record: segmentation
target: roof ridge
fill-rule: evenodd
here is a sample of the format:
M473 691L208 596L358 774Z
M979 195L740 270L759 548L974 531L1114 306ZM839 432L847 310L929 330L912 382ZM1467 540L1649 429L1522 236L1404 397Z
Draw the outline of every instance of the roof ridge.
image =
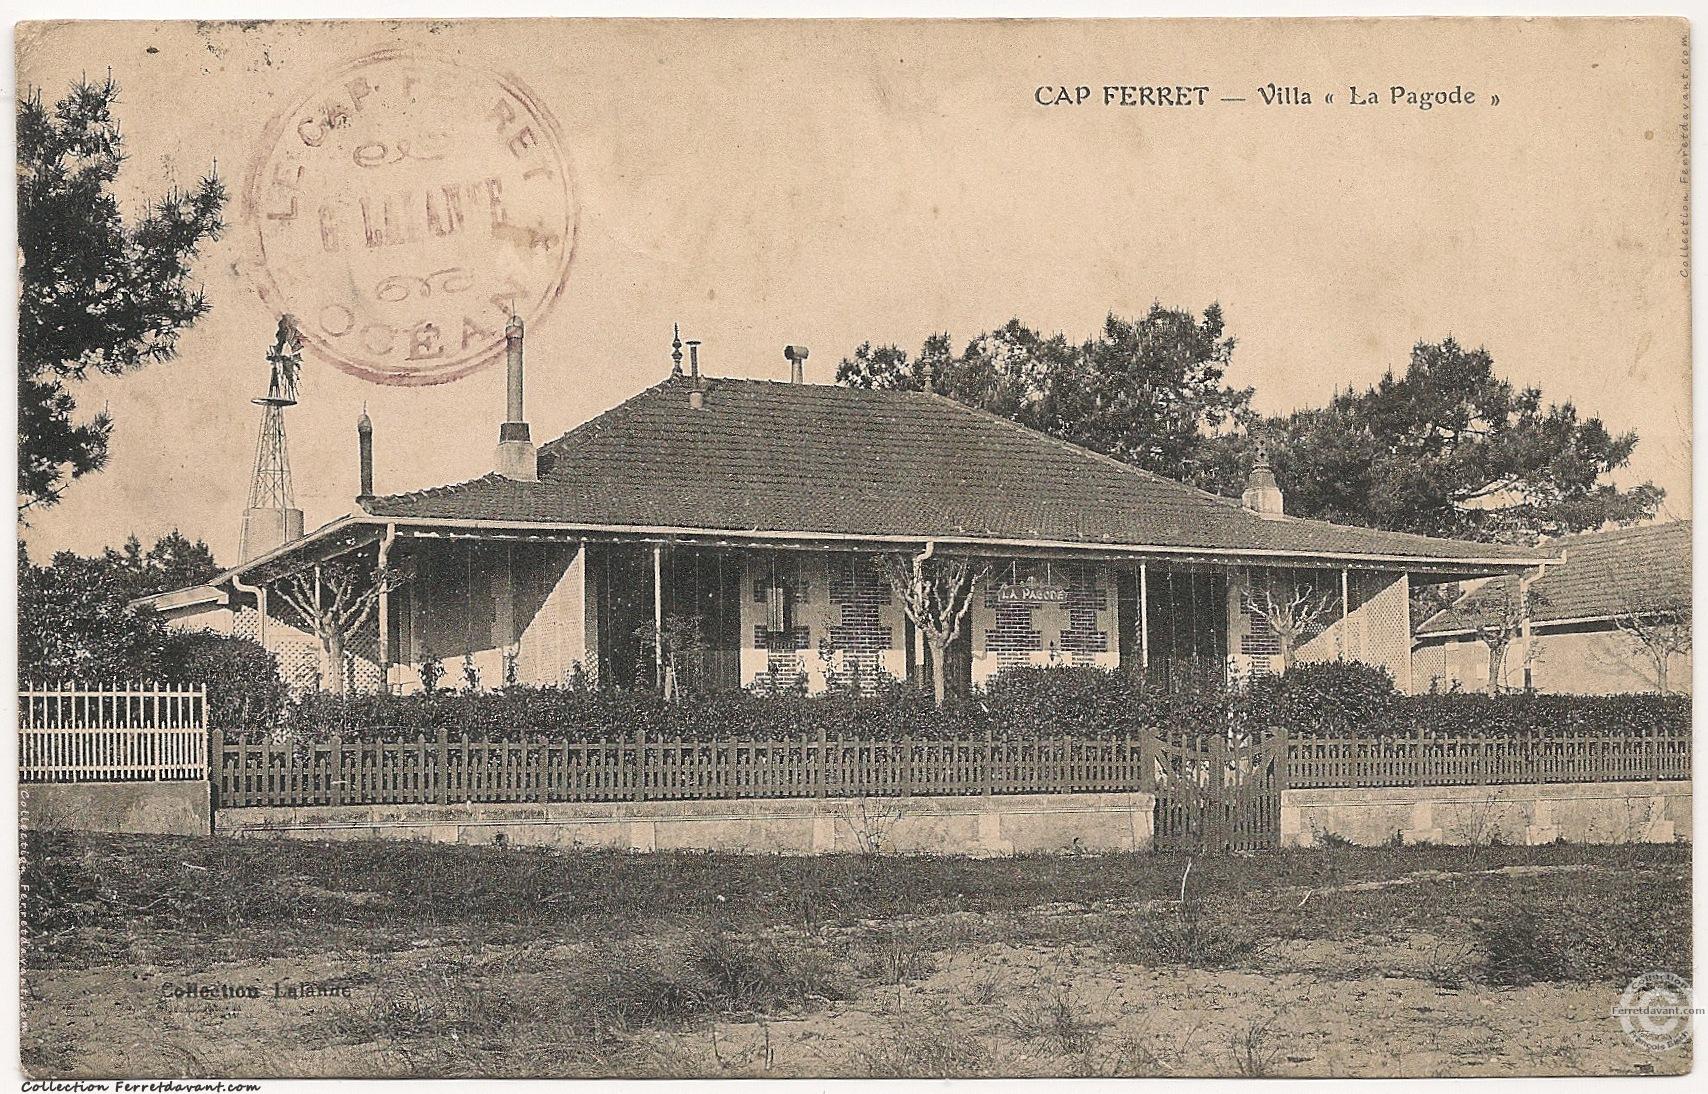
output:
M614 415L647 396L685 379L672 374L638 391L555 438L540 445L539 454L544 455L550 450L555 459L556 450L572 440L596 433Z
M1179 481L1064 439L933 391L920 391L912 389L893 389L905 394L923 396L937 400L970 414L1021 432L1118 470L1183 491L1189 492L1230 507L1244 509L1236 500Z
M1642 524L1635 524L1619 527L1572 533L1560 537L1553 542L1572 545L1611 540L1627 536L1640 534L1661 533L1671 530L1679 526L1689 526L1692 522L1692 518L1687 517L1664 521L1659 521Z
M934 392L898 389L908 394L929 396L964 411L1047 441L1085 457L1107 464L1118 470L1189 493L1247 515L1257 521L1283 521L1295 524L1340 529L1353 529L1388 535L1406 536L1426 540L1452 537L1432 537L1416 533L1343 524L1286 514L1261 516L1248 509L1241 501L1193 486L1038 430L993 413ZM1503 544L1485 544L1496 549L1496 553L1525 549ZM1454 540L1458 542L1472 543L1477 541Z
M380 495L368 500L374 502L426 498L438 496L482 481L489 478L500 477L496 471L489 471L480 475L467 479L394 494ZM361 512L369 513L367 505L360 505Z

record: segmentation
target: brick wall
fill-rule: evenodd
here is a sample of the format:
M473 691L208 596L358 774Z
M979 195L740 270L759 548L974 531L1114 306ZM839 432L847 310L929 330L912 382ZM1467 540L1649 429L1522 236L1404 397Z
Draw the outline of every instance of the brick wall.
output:
M1115 627L1114 612L1110 610L1114 578L1102 569L1091 566L1075 566L1068 570L1067 600L1061 611L1066 624L1060 631L1058 641L1061 649L1074 665L1091 665L1104 663L1111 650L1111 635Z
M1116 581L1112 568L1093 564L1053 565L1018 563L997 569L974 601L971 616L974 682L979 684L1004 669L1026 665L1076 664L1118 668L1119 652L1116 637L1120 610L1115 593ZM999 593L1001 585L1030 583L1063 587L1067 596L1065 603L1002 603Z
M741 680L744 686L792 686L804 675L809 691L824 690L831 672L847 676L857 664L862 682L875 682L880 674L906 679L905 611L874 564L871 555L853 553L744 551L743 557ZM773 576L794 591L791 631L785 634L770 634L768 596Z
M904 656L898 623L902 613L887 580L882 576L870 556L850 554L829 557L826 564L828 597L832 610L828 633L837 672L848 674L857 670L863 683L874 683L880 674L905 675Z
M792 688L803 673L810 691L824 687L821 661L812 653L818 640L827 635L828 578L824 556L809 552L777 552L745 551L743 571L741 680L744 686ZM773 581L792 591L792 627L786 632L772 634L769 599Z
M1044 651L1043 634L1037 619L1042 605L1019 603L1000 603L994 585L980 600L986 614L984 620L978 617L979 603L973 607L975 636L982 635L985 656L980 658L975 639L975 673L980 664L993 663L990 673L1013 667L1036 663L1039 655Z

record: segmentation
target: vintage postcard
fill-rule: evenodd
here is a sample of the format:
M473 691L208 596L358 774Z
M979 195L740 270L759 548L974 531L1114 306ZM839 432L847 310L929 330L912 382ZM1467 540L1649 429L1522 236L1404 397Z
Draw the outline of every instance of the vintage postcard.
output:
M18 770L21 840L21 1072L32 1080L554 1077L1375 1077L1681 1075L1692 1067L1690 26L1679 18L993 21L498 20L17 23Z

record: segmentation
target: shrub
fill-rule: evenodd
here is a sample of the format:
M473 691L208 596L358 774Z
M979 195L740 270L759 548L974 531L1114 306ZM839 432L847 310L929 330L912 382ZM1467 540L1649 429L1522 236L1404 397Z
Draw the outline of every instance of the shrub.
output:
M1507 909L1490 921L1478 921L1473 924L1478 949L1477 970L1483 982L1492 986L1521 986L1536 982L1575 979L1575 971L1562 946L1542 926L1535 911L1522 907Z
M1465 693L1409 696L1399 700L1404 720L1398 731L1450 738L1477 735L1504 735L1559 738L1598 735L1650 736L1663 733L1682 735L1690 724L1691 703L1688 696L1645 694L1598 695L1594 696L1528 693L1494 695Z
M1119 671L1093 667L1044 667L1024 666L1005 670L992 678L977 699L1000 718L1018 724L1052 728L1048 731L1078 735L1095 735L1136 731L1143 715L1143 704L1137 701L1143 690L1130 676Z
M210 727L235 730L268 729L276 724L286 705L287 693L274 655L250 639L207 632L176 632L166 635L161 653L166 678L188 684L206 684L207 721Z
M490 691L435 691L404 695L307 693L289 705L285 727L300 741L332 736L406 738L446 731L478 738L588 741L620 739L809 739L820 735L843 739L1056 737L1092 737L1225 733L1231 727L1257 737L1284 731L1299 737L1441 736L1684 733L1690 722L1690 700L1680 696L1398 695L1382 669L1348 663L1298 666L1287 677L1254 679L1243 689L1165 690L1122 672L1086 667L1025 667L1001 672L973 696L936 706L927 693L893 681L868 694L734 691L668 700L649 690L519 686Z
M336 735L410 738L443 730L472 737L587 740L632 739L638 732L652 739L700 740L835 737L863 739L1034 736L1104 737L1113 734L1141 734L1150 726L1213 732L1226 725L1233 698L1226 694L1175 694L1151 691L1125 674L1094 668L1025 668L999 674L985 690L938 707L924 691L893 681L868 694L734 691L670 700L645 690L520 686L493 691L419 692L406 695L305 693L289 706L285 726L297 740L313 740Z
M1396 717L1396 701L1399 697L1392 674L1384 667L1354 661L1301 662L1283 676L1260 677L1250 684L1253 710L1262 710L1270 725L1300 735L1359 736L1392 732Z

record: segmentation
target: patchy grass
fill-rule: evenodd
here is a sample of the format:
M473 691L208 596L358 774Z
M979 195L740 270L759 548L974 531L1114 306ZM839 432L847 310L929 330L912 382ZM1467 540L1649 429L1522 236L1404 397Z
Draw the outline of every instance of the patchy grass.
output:
M1231 1053L1234 1073L1244 1078L1269 1078L1283 1055L1283 1048L1278 1044L1272 1030L1272 1019L1262 1019L1251 1022L1231 1037Z
M180 1022L153 1065L166 1074L275 1073L311 1058L336 1073L500 1076L819 1074L936 1077L992 1074L1293 1074L1325 1066L1342 1036L1340 985L1363 979L1374 1016L1390 1014L1386 985L1403 985L1434 1067L1458 1074L1511 1040L1515 1053L1542 1044L1491 1032L1476 993L1571 990L1593 1022L1613 1004L1601 997L1640 971L1690 968L1689 847L1339 848L1189 859L1165 854L978 859L567 852L397 842L315 842L31 834L25 839L26 1061L33 1074L86 1074L115 1039L83 1026L76 1000L133 990L140 1001L101 1011L101 1019L132 1022L130 1038L163 1037L161 1021ZM279 1029L278 1013L162 1007L154 979L338 976L359 986L348 1004L317 1006ZM1531 1068L1558 1071L1586 1065L1580 1045L1547 1042L1550 1061ZM1463 995L1468 1016L1451 1024L1436 1015ZM1396 1074L1403 1065L1386 1058L1364 1066ZM1341 1033L1312 1031L1317 1014Z
M1226 898L1207 906L1204 901L1195 899L1158 906L1143 912L1110 917L1102 926L1100 941L1115 959L1123 963L1149 965L1183 965L1199 968L1223 968L1243 962L1257 951L1262 933L1244 920L1242 903Z
M1064 1057L1084 1057L1095 1045L1100 1024L1089 1018L1087 1008L1075 997L1072 988L1053 984L1041 994L1028 999L1011 1019L1013 1030L1021 1041L1036 1045L1056 1055Z
M1043 906L1178 900L1186 857L1170 855L1022 856L1000 859L843 855L776 857L687 852L635 853L454 846L388 841L326 841L29 834L24 847L24 925L32 964L122 959L139 939L166 937L178 948L207 941L226 956L321 949L328 930L346 929L384 948L432 938L602 937L657 923L713 922L732 928L788 926L810 931L907 916L1018 913ZM1284 888L1327 889L1418 872L1575 864L1617 867L1651 882L1655 873L1687 873L1690 848L1549 847L1345 849L1195 859L1190 888L1220 923L1219 898L1236 896L1243 916ZM1326 895L1295 915L1282 905L1260 909L1272 920L1265 929L1286 938L1297 921L1306 938L1383 923L1415 929L1438 923L1457 906L1412 889ZM1477 880L1443 881L1450 896L1476 898Z
M996 1063L994 1054L984 1043L955 1027L949 1014L939 1009L924 1015L899 1016L887 1023L869 1048L857 1054L857 1063L866 1076L877 1078L966 1078L990 1075Z
M347 1043L382 1040L397 1046L412 1074L430 1076L556 1077L620 1074L631 1061L630 1035L642 1030L679 1027L708 1016L744 1017L795 1011L845 996L846 981L825 954L813 948L734 938L721 932L700 939L673 932L657 939L630 939L605 947L581 947L566 955L544 947L505 951L489 957L457 957L430 961L407 972L350 1019L328 1023L328 1038Z
M855 957L854 967L862 978L884 985L897 985L929 977L937 971L938 966L931 950L918 940L891 935Z

